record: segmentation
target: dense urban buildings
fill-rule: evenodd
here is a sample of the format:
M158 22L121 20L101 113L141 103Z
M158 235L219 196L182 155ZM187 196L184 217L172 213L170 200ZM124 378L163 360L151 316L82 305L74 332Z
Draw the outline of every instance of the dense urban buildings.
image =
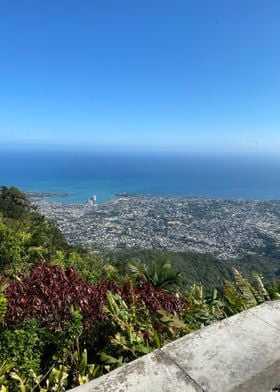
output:
M217 200L198 198L172 198L137 196L126 195L103 204L87 203L83 205L70 205L59 203L40 202L39 207L41 212L50 218L56 220L68 240L72 243L87 247L94 251L105 251L125 249L153 249L177 251L193 251L203 253L210 253L222 259L226 259L248 253L262 254L268 245L277 248L280 240L280 201L240 200Z

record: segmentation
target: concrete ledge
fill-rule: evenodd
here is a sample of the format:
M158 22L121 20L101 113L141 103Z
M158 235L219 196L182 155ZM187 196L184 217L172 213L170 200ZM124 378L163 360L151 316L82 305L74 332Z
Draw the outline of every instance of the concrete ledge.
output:
M280 381L280 301L274 301L265 303L242 313L209 326L175 341L156 351L113 371L108 374L80 387L74 388L74 392L168 392L172 391L199 392L270 392Z

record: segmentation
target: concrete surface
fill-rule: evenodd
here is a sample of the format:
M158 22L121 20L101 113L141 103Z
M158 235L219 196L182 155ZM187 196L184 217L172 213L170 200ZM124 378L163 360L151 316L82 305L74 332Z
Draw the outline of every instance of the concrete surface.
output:
M268 302L195 332L177 340L156 351L113 371L108 374L80 387L74 388L72 392L171 392L175 391L200 392L269 392L280 382L280 301Z

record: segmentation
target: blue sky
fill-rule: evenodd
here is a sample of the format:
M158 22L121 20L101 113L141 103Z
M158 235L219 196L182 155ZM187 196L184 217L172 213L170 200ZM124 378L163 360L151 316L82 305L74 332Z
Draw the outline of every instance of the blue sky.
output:
M0 146L10 148L18 146L65 146L77 148L110 149L195 151L206 152L228 151L238 152L251 151L280 152L280 2L275 0L52 0L0 0Z

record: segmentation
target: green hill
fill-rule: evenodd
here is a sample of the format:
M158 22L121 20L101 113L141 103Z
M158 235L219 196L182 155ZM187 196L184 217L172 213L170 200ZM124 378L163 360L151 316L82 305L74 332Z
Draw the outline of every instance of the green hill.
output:
M232 279L232 267L237 268L246 276L251 276L252 272L257 271L263 275L264 279L268 281L280 275L280 259L253 255L246 255L240 258L226 261L222 261L209 254L204 254L188 252L166 252L154 250L126 250L128 251L112 252L105 255L108 261L119 268L125 273L127 270L127 265L130 260L136 260L149 265L155 260L162 258L168 259L171 263L174 270L181 272L181 287L189 287L196 282L200 282L208 289L215 287L222 287L225 279Z
M85 250L68 245L57 225L38 213L23 193L15 188L1 187L0 192L0 387L2 392L31 391L61 392L89 381L154 350L188 333L266 301L280 298L280 285L279 280L266 284L259 274L252 274L250 282L237 270L232 270L233 265L246 273L256 270L262 272L268 280L279 274L279 259L250 255L237 260L221 261L210 255L189 253L160 252L149 250L118 252L102 255L94 255ZM179 283L177 271L181 271L181 280Z

